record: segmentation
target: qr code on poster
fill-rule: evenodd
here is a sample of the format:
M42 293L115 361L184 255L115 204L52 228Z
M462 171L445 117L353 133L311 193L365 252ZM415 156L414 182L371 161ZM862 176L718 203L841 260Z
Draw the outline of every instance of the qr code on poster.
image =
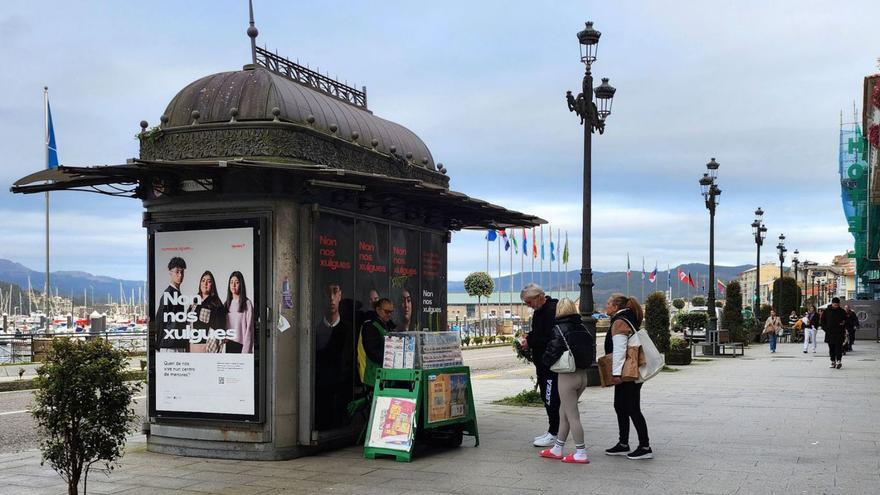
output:
M225 377L221 377L223 376L219 377L218 378L218 384L222 384L221 385L225 383Z

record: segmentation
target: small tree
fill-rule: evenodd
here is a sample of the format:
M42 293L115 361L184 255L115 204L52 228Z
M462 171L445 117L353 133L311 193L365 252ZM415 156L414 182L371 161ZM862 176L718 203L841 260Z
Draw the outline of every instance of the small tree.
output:
M791 312L796 310L801 306L800 295L800 291L796 281L791 277L782 277L774 281L773 287L774 309L777 309L778 314L784 321Z
M691 300L692 307L693 306L706 306L706 299L702 296L694 296Z
M127 356L125 352L114 348L108 342L98 339L85 342L56 338L44 365L38 369L37 385L32 412L38 427L43 462L48 462L68 484L68 494L77 495L79 482L83 480L83 493L86 493L88 474L93 465L98 464L107 473L114 468L123 450L127 434L131 431L138 417L131 405L134 394L141 388L139 383L130 384L125 382Z
M474 296L478 297L478 319L480 322L480 335L484 335L483 323L480 314L481 298L490 296L493 292L494 288L494 282L489 274L485 272L473 272L466 277L464 281L464 287L469 296Z
M725 303L724 301L716 300L715 302L715 306L719 308L723 308Z
M726 302L724 309L721 328L728 330L731 340L735 342L749 342L749 333L744 326L744 321L742 313L742 300L741 287L738 281L730 281L726 288Z
M673 308L674 307L679 310L682 310L685 306L686 304L684 300L680 298L677 298L672 301Z
M647 299L645 305L645 328L658 350L663 353L667 352L669 347L670 331L670 317L666 298L663 292L653 292Z

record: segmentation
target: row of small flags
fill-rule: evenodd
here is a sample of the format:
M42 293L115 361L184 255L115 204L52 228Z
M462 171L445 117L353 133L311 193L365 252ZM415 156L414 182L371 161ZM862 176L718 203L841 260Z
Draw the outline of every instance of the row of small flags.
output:
M695 280L689 272L684 272L679 266L677 269L677 275L680 282L695 288L697 287ZM658 269L656 262L653 271L648 274L648 281L656 284ZM627 253L627 264L626 277L629 279L632 275L629 253ZM726 284L719 278L717 281L717 289L723 293L726 289ZM646 271L643 257L641 276L641 279L644 280L647 272Z
M485 240L495 242L500 235L505 251L509 250L512 246L517 255L521 249L523 256L529 256L529 245L525 228L521 229L521 242L522 248L520 249L516 239L515 229L513 229L509 237L505 229L489 229ZM568 235L566 231L564 247L559 254L559 241L562 234L557 229L557 242L554 243L551 229L550 240L550 261L556 261L557 256L561 254L562 262L567 264L569 260ZM532 228L531 256L536 259L539 257L539 250L534 228ZM540 259L545 260L545 246L542 238L540 248Z

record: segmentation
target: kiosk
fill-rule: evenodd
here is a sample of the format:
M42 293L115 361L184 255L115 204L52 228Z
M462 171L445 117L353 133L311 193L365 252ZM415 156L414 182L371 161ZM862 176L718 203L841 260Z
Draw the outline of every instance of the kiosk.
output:
M451 191L447 172L418 136L403 126L376 116L367 105L367 92L338 82L257 46L253 17L249 29L252 59L243 69L208 75L185 86L170 101L155 127L140 122L140 156L115 166L60 167L26 176L15 183L11 191L22 193L80 189L142 200L149 262L147 277L150 297L149 416L144 425L150 451L193 456L246 459L283 459L352 443L364 424L347 413L346 405L366 392L357 379L354 355L358 324L376 297L390 297L395 303L398 328L406 330L446 330L446 247L453 230L536 226L545 221ZM425 394L425 371L413 379ZM471 401L467 417L474 419Z

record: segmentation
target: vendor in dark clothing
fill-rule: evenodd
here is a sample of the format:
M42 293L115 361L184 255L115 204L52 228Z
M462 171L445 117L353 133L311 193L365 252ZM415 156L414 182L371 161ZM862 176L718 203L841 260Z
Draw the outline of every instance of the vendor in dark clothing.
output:
M361 382L371 387L375 380L375 374L377 369L382 367L384 350L384 339L387 333L394 330L395 325L391 318L393 311L393 304L389 298L380 298L374 304L374 311L367 314L365 320L360 329L360 338L358 344L358 369Z
M528 284L521 291L520 297L525 304L534 310L530 331L526 336L526 347L531 350L532 360L536 370L536 375L542 399L544 403L549 423L547 432L534 438L533 446L549 447L554 445L559 430L559 413L560 401L556 382L557 376L543 361L543 355L548 344L553 339L553 329L555 325L557 300L546 295L541 287L535 284Z
M830 368L840 369L842 365L843 346L846 333L845 325L847 316L846 311L840 307L840 302L839 298L833 297L831 306L826 309L822 314L820 321L822 329L825 331L825 341L829 347L829 355L831 362Z

